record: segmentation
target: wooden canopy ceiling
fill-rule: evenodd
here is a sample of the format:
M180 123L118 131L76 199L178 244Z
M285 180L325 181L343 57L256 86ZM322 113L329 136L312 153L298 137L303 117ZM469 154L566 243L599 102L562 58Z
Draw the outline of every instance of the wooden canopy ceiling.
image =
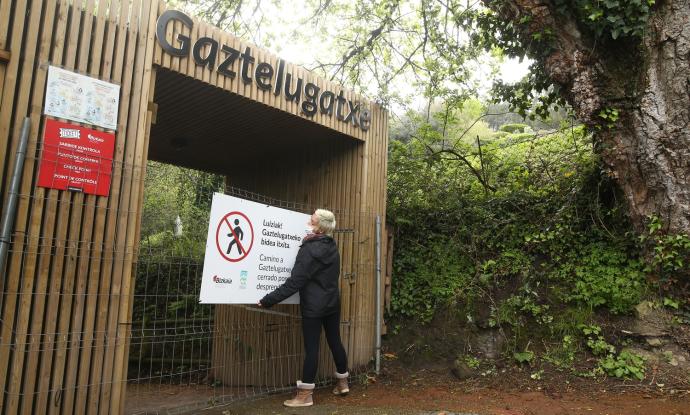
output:
M166 69L157 69L154 102L158 105L155 123L151 128L149 151L149 159L220 174L230 174L234 168L261 165L277 158L289 163L290 155L300 151L306 146L330 146L334 140L358 141L350 137L297 116L264 105Z

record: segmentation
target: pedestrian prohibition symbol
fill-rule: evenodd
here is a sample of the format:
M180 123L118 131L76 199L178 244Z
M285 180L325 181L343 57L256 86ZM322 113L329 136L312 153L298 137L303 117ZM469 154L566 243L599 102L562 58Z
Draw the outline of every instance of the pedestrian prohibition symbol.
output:
M216 233L216 246L221 256L228 261L233 262L238 262L246 258L252 248L254 240L254 233L252 223L246 215L238 211L234 211L223 216L218 225Z

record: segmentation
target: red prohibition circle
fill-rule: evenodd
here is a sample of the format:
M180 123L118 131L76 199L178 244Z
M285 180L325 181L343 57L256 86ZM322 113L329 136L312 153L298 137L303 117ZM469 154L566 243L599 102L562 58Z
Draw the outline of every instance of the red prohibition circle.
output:
M248 217L244 214L238 211L234 211L225 215L221 220L218 225L216 233L216 244L218 251L225 260L232 262L238 262L244 259L248 254L251 250L253 246L254 236L253 226L251 222ZM224 251L220 246L219 241L220 230L225 222L228 226L233 234L231 223L226 219L233 215L238 215L242 217L246 220L250 227L251 238L251 242L248 248L244 248L238 240L237 242L240 246L244 252L244 255L234 259L227 256Z

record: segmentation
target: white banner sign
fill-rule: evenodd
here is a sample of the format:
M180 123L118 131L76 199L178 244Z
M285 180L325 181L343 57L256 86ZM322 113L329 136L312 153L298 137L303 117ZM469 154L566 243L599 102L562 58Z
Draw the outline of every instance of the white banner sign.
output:
M199 302L215 304L256 304L262 297L282 284L290 275L300 245L306 231L309 215L257 203L221 194L215 193L213 197L208 232ZM285 304L299 304L299 298L297 293L283 302Z
M116 130L118 113L120 86L56 67L49 67L44 111L45 115L61 118L102 127L109 130Z

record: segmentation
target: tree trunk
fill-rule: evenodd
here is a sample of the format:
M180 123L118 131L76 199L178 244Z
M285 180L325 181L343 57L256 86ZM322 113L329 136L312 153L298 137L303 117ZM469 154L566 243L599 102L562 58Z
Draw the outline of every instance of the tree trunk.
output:
M690 234L690 0L658 0L641 41L621 40L594 38L572 17L566 17L554 12L554 0L509 0L500 2L485 0L486 4L505 18L517 23L528 15L529 23L524 30L531 34L550 28L555 34L555 46L547 56L540 60L548 76L561 90L565 99L572 105L579 119L593 129L598 149L607 170L616 180L626 197L632 222L642 232L649 216L658 215L671 232ZM618 113L618 119L612 122L608 115Z

